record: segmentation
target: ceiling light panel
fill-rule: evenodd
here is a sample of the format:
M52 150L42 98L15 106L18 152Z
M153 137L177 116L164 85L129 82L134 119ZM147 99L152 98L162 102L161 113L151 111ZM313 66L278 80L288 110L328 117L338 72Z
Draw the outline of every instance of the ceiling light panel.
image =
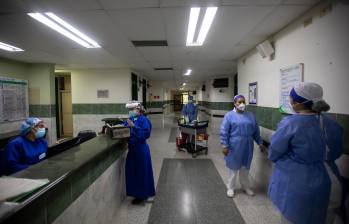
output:
M197 39L194 41L195 34L197 29L196 28L198 23L198 19L200 14L200 8L194 7L196 8L191 8L190 13L188 27L188 31L187 35L186 46L202 46L205 40L209 30L211 26L215 16L218 8L216 7L207 7L205 11L205 14L203 18L199 32L197 36Z
M12 52L20 52L25 50L22 49L17 47L1 42L0 43L0 49Z
M45 13L28 13L29 16L63 35L79 44L87 48L101 48L101 46L95 41L62 19L53 13L49 12Z

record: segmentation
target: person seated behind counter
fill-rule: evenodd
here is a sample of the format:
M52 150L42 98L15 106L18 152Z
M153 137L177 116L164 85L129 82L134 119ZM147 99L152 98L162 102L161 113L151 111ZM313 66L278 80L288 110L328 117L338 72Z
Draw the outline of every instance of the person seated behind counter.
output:
M4 171L5 175L10 175L17 172L25 169L32 165L36 164L46 158L46 153L48 146L47 142L44 138L46 130L43 121L37 118L30 117L23 122L20 127L20 135L11 141L7 144L4 150L3 163L4 161Z

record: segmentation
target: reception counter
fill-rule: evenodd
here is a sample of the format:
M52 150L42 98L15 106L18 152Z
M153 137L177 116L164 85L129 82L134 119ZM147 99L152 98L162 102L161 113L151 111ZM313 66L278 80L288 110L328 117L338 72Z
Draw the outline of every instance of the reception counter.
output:
M18 223L36 223L40 224L55 223L109 223L116 214L121 202L125 197L124 165L127 148L127 140L113 140L108 136L101 135L83 143L18 173L12 175L15 177L38 179L49 179L50 183L44 187L30 195L15 207L8 213L0 218L0 223L9 223L13 224Z

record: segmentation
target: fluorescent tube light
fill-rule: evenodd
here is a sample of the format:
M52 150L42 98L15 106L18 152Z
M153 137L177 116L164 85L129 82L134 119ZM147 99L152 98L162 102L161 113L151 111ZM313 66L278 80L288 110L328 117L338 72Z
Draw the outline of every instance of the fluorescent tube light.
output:
M186 83L183 83L183 86L186 86Z
M44 15L40 13L28 13L28 15L40 22L46 25L52 29L60 33L70 39L87 48L100 48L100 46L93 40L63 20L52 13L45 13L45 15Z
M195 40L194 42L194 38L199 15L200 13L200 8L191 8L189 22L188 26L188 30L186 46L202 46L204 42L216 14L218 8L216 7L207 7L205 13L200 29L196 42Z
M24 51L23 49L17 47L1 42L0 43L0 49L13 52L17 52Z
M199 45L203 45L204 42L208 32L212 23L214 18L217 11L217 7L208 7L205 14L201 27L198 37L197 42Z
M190 13L188 28L187 39L186 45L188 46L192 46L193 45L193 41L195 33L197 23L200 12L200 8L191 8Z
M78 30L74 27L69 24L57 16L53 13L49 12L50 13L45 13L45 14L58 23L76 35L87 42L93 47L90 48L100 48L100 45L96 42Z
M187 76L191 75L192 70L190 69L188 69L184 75Z

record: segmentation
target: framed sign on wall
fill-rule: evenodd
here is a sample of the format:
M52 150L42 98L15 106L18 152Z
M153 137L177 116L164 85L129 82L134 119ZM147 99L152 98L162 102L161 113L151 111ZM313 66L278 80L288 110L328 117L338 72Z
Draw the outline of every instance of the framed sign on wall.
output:
M252 82L254 83L249 83L249 104L257 105L258 89L258 83L256 82Z

